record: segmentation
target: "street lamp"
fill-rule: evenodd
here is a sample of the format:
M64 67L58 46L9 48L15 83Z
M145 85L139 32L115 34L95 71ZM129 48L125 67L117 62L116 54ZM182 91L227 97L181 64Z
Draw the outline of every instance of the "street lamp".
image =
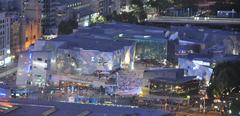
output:
M188 102L188 106L190 103L190 96L188 94L187 98Z
M187 8L188 14L188 18L190 15L190 8Z

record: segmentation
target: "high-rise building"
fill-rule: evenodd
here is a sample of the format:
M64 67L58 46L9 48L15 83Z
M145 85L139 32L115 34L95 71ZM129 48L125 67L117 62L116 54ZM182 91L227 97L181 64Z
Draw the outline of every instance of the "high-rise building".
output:
M42 31L44 36L48 36L55 35L58 33L56 18L56 8L57 4L56 1L58 0L42 0L42 7L43 5L42 10Z
M10 53L11 55L10 46L10 18L6 16L6 13L4 12L1 13L0 11L0 66L3 66L11 62L11 60Z
M113 0L100 0L99 3L99 13L104 16L111 15L113 13L114 9L114 4Z
M10 17L10 46L11 54L17 56L19 52L21 52L22 51L24 46L24 42L22 40L21 26L20 15L16 12L9 12L8 16Z
M25 50L29 48L31 45L35 43L37 39L38 39L42 36L41 25L41 7L42 9L41 1L37 0L22 0L21 3L21 11L22 19L21 17L22 26L21 24L22 28L23 32L22 32L24 37L23 38L25 42L24 48Z
M19 11L20 9L20 4L19 4L21 0L0 0L0 10L7 11Z

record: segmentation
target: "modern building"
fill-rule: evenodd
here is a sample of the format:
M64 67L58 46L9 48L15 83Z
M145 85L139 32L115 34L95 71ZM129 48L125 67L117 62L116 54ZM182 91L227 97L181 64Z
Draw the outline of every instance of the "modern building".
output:
M178 67L184 69L185 75L190 76L197 76L197 78L205 81L206 83L204 84L208 85L213 73L213 68L214 68L216 64L224 62L233 61L239 61L240 57L239 55L217 55L195 54L191 54L183 57L179 57L178 60Z
M29 83L34 86L45 86L50 81L58 85L60 81L68 81L72 79L70 75L78 77L72 80L77 80L85 79L80 75L93 75L97 72L106 72L111 73L111 72L121 68L132 68L134 64L134 42L126 40L116 40L118 41L108 40L92 39L80 37L72 36L68 36L64 37L59 37L54 40L48 41L40 40L31 48L30 52L24 53L20 55L19 59L17 79L17 85L22 86L27 86ZM62 75L60 76L53 76L55 75ZM64 78L59 78L62 76Z
M49 41L43 40L37 41L35 45L31 48L29 53L22 53L23 57L19 57L19 61L23 61L23 64L19 63L19 68L17 76L17 81L23 79L24 81L18 81L23 84L27 82L24 78L29 72L31 77L37 75L40 77L38 73L33 71L33 60L29 59L30 58L38 57L45 60L50 61L46 64L48 68L44 67L36 67L42 70L46 69L47 71L42 73L41 77L44 78L43 84L32 84L37 86L39 85L54 84L59 85L59 81L84 83L88 85L95 84L94 86L98 86L100 85L107 86L106 82L97 82L97 78L96 74L108 75L115 71L119 69L127 69L131 70L134 69L134 62L143 60L148 59L156 59L157 62L162 62L166 61L167 53L167 40L163 36L163 29L159 28L129 24L121 23L108 23L104 24L95 25L97 26L81 28L72 34L64 36L60 36L56 38ZM30 64L24 64L24 61L31 61ZM30 71L22 69L29 69L29 65L32 67ZM30 52L32 55L37 54L41 55L29 56ZM49 58L42 57L44 56L49 56ZM40 65L39 66L44 65L44 62ZM20 76L24 76L23 78Z
M10 57L11 52L10 47L10 35L11 29L10 22L11 22L9 17L7 17L5 12L0 12L0 66L4 66L11 62L11 55Z
M179 56L180 57L182 57L193 54L199 54L203 53L203 52L205 48L205 44L203 43L193 42L189 40L181 40L178 39L174 40L169 40L168 43L168 58L167 58L169 62L174 63L172 64L177 64Z
M57 25L61 23L59 22L71 20L76 20L78 24L79 27L85 27L90 25L92 20L93 19L97 16L99 16L98 7L98 1L90 0L59 0L55 2L57 3L56 7L56 14L57 16L56 21Z
M144 26L131 24L121 23L111 23L99 24L96 26L85 28L81 28L76 32L78 33L73 33L73 35L85 35L91 38L103 39L114 40L128 40L135 41L136 43L135 56L135 60L154 60L158 62L163 62L167 60L167 42L168 40L164 37L164 33L165 29L159 28L158 27Z
M152 68L154 69L149 69L144 71L144 82L143 87L147 88L149 91L149 93L154 95L178 97L197 94L199 89L199 84L200 80L195 78L197 77L195 76L184 76L184 69L165 68Z
M203 80L204 80L206 85L208 85L211 78L213 72L213 68L211 66L211 61L210 61L206 58L189 58L191 59L185 58L178 58L178 60L179 68L183 68L185 71L185 75L190 76L197 76L198 79Z
M44 36L46 36L57 35L58 31L56 19L57 13L56 9L57 5L57 0L43 0L42 3L42 31Z
M49 64L50 60L50 56L49 52L43 52L45 51L40 52L36 51L37 52L30 52L22 53L19 55L18 70L18 77L16 81L16 84L19 86L25 86L23 87L32 86L45 87L48 81L48 80L51 76L48 69L49 69L50 65Z

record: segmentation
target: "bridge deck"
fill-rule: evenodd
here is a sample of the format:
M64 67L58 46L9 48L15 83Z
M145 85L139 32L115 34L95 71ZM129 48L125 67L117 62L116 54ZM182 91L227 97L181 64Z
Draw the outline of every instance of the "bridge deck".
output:
M146 22L157 23L172 23L193 24L219 24L226 25L224 24L229 25L239 25L240 23L240 18L214 18L198 17L174 17L166 16L162 16L160 17L156 17L147 19Z

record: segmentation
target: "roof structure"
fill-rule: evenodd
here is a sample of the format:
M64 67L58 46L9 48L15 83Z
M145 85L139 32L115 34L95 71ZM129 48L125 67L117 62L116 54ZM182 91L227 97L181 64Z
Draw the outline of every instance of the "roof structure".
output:
M156 27L147 26L131 24L121 23L105 23L103 24L99 24L95 26L91 27L84 28L80 29L75 33L73 35L85 34L86 35L94 37L92 38L105 39L124 39L138 41L158 41L160 42L166 40L165 36L164 38L164 33L166 30L167 29Z
M162 82L174 84L182 84L190 81L197 80L196 76L187 76L182 78L176 79L168 78L170 79L166 78L158 78L150 79L153 81Z
M116 40L98 39L92 39L79 36L62 36L64 37L59 37L51 41L64 41L65 43L64 45L59 48L66 49L74 49L81 48L85 50L96 50L104 52L110 52L121 49L122 48L125 46L130 46L134 44L134 42L133 41L125 40Z

